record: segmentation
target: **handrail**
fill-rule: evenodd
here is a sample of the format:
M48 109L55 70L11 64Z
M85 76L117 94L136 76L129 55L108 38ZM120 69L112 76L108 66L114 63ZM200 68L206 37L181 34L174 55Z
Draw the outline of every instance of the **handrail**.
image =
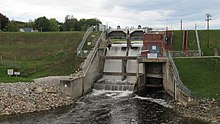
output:
M101 39L103 36L105 32L106 31L102 31L102 32L99 37L96 43L94 48L98 48L99 45L101 41Z
M80 54L83 47L88 37L93 30L93 26L91 26L85 33L82 40L77 49L77 56Z
M86 69L84 73L83 71L84 75L87 73L87 72L89 68L89 66L92 62L93 61L96 54L97 54L98 48L99 43L100 45L101 40L102 36L103 38L104 32L103 30L97 41L95 46L92 50L92 52L91 50L89 54L93 54L89 57L86 58L89 59L86 65L85 66Z
M170 51L168 51L168 55L167 56L170 63L171 63L172 71L175 81L176 79L177 86L181 91L188 95L191 95L191 91L183 84L179 76L179 74L176 66L174 62L170 53Z
M187 57L191 56L192 57L196 56L200 56L200 54L199 50L190 50L186 51L170 51L170 53L172 56L173 57Z

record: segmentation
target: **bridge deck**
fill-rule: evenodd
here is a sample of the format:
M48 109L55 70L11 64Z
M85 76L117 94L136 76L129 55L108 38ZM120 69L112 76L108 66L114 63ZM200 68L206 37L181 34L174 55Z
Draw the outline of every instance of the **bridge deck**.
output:
M150 58L140 57L137 58L137 59L139 63L152 62L167 62L168 61L166 57Z
M104 56L104 59L119 59L132 60L136 60L137 58L137 56Z

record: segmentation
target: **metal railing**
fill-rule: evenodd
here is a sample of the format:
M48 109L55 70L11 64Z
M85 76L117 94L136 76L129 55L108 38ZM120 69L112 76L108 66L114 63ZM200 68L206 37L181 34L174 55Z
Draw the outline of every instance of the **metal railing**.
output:
M87 58L84 62L84 68L88 68L89 64L90 62L91 64L91 62L94 58L94 57L97 53L98 48L100 43L101 43L103 36L104 38L105 31L102 31L101 35L99 37L96 42L96 43L94 47L91 51L88 51L88 54L86 56Z
M170 51L170 53L172 56L173 57L191 57L200 56L200 51L196 50L189 50L187 51Z
M100 43L101 42L104 35L105 31L102 31L102 32L99 37L98 40L97 40L94 48L98 48Z
M174 77L174 79L178 88L184 93L185 93L185 94L190 96L191 95L191 91L183 84L179 76L179 74L176 66L172 58L172 56L169 50L167 56L172 68L172 72Z
M81 52L83 47L87 39L90 34L90 32L91 34L93 30L93 26L89 28L85 33L82 40L77 49L77 57Z

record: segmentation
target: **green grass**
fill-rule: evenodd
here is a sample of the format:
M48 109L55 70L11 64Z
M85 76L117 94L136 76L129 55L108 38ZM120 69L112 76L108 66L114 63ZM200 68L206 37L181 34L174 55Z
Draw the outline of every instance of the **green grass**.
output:
M102 32L92 32L87 39L83 48L82 49L82 50L86 50L90 51L95 45L97 40L99 37L101 33ZM88 42L92 43L90 44L92 45L88 45Z
M214 55L213 50L213 48L218 48L220 51L220 30L210 30L210 40L209 38L210 43L210 47L208 49L207 45L208 47L207 42L208 44L207 40L208 42L208 34L206 30L202 30L198 32L199 34L200 39L201 43L201 47L203 52L205 53L203 54L210 56L210 55Z
M28 81L32 81L32 79L40 77L49 76L64 75L68 75L75 72L79 67L79 66L83 61L83 59L76 56L76 50L78 46L82 39L84 32L60 32L42 33L38 32L36 33L0 33L0 82L9 82ZM8 68L11 68L21 72L28 75L26 77L11 77L6 74Z
M182 31L173 31L174 34L173 39L173 49L174 51L178 51L182 49Z
M214 55L213 50L213 48L218 48L220 51L220 30L210 30L210 46L209 48L207 47L208 35L206 30L198 30L200 42L202 51L205 56L210 56ZM173 50L175 51L179 51L183 48L181 48L182 44L182 31L174 31L173 46ZM195 32L194 30L190 30L189 33L189 48L192 50L197 50L197 46Z
M182 31L174 31L173 44L173 49L174 51L178 51L182 50ZM195 31L193 30L189 30L189 45L188 47L192 50L196 50L198 49L197 46Z
M179 71L179 72L181 79L186 86L190 89L192 90L192 95L200 97L211 98L215 98L220 99L220 79L219 81L220 73L220 58L211 58L195 59L175 58L175 63Z

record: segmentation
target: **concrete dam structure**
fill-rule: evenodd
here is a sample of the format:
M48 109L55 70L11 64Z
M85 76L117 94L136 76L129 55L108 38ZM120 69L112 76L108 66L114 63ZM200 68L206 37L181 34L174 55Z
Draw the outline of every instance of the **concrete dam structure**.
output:
M110 29L103 31L94 48L87 57L86 61L84 63L80 76L76 77L72 79L66 80L61 81L61 87L65 93L69 95L73 98L77 98L87 93L93 89L101 90L120 91L126 91L126 90L135 92L144 91L155 89L163 90L172 96L177 100L183 102L185 105L190 99L190 92L183 84L180 79L178 72L170 54L169 50L172 50L172 31L154 31L146 29Z

